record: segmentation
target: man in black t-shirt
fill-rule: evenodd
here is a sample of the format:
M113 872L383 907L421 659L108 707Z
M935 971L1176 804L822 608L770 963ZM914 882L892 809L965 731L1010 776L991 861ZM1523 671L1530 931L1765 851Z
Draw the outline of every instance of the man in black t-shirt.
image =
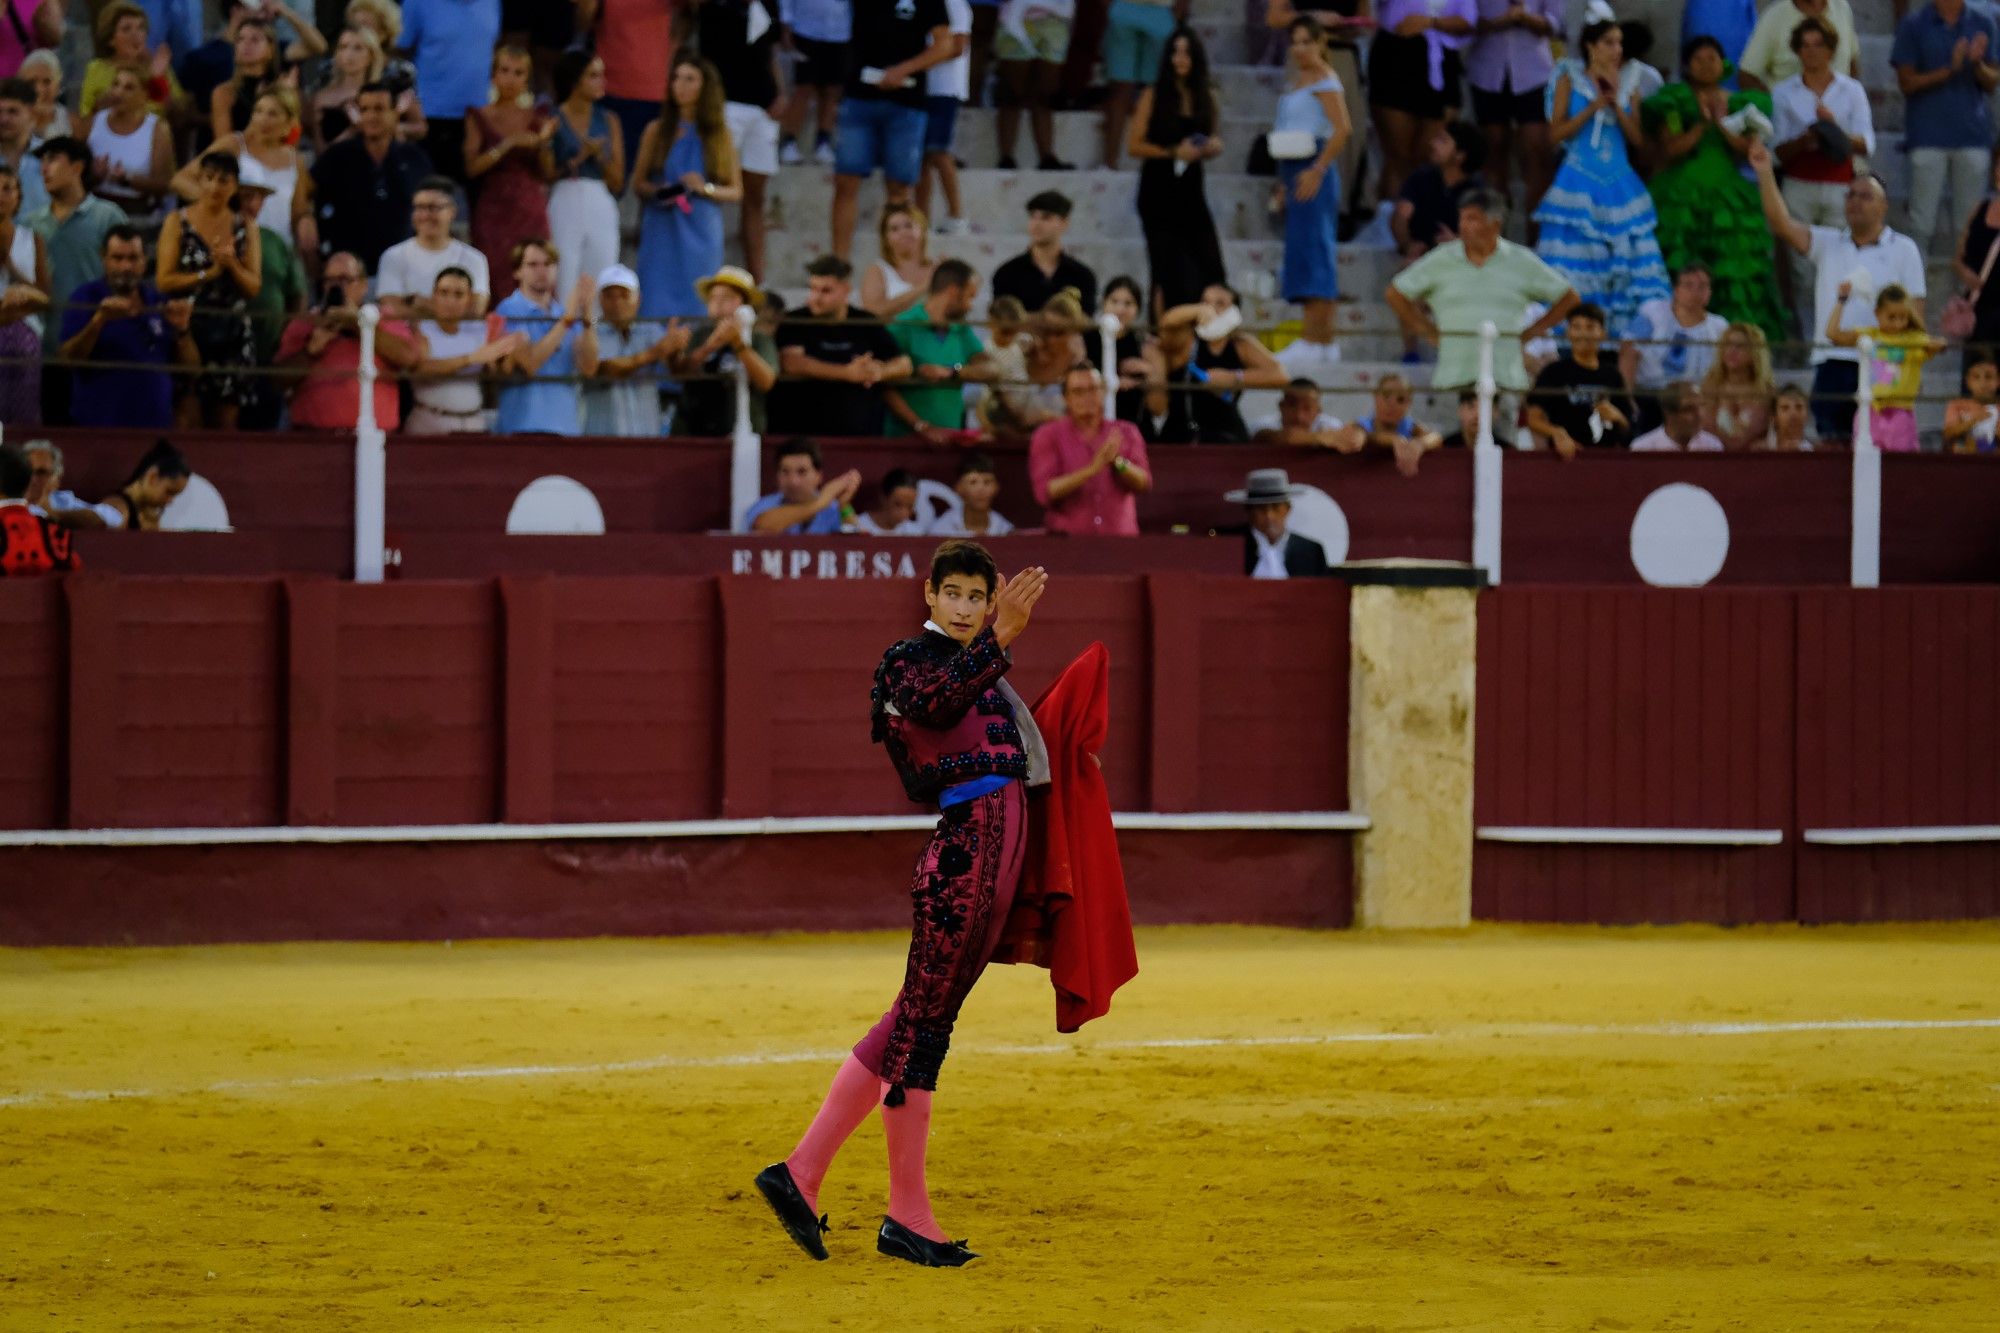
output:
M1391 218L1391 228L1399 248L1407 259L1415 259L1437 245L1456 238L1459 202L1467 192L1484 187L1480 174L1487 152L1480 131L1471 124L1453 121L1436 132L1429 143L1430 163L1412 172L1406 180Z
M825 436L877 436L883 432L884 406L879 384L910 377L913 367L885 326L866 311L849 305L851 268L845 260L825 254L808 265L809 281L807 305L788 313L776 332L783 378L768 397L771 431Z
M878 169L883 172L888 206L907 201L922 168L923 143L928 120L924 71L951 58L954 49L944 0L870 0L853 6L847 80L838 115L834 196L831 213L831 251L843 260L848 256L855 224L860 183Z
M1606 323L1605 311L1593 302L1582 302L1571 310L1565 332L1570 352L1541 369L1529 393L1526 416L1529 429L1567 460L1584 447L1624 447L1630 440L1631 417L1635 409L1616 362L1601 355Z
M1071 200L1054 190L1038 193L1027 202L1029 250L1003 263L992 277L992 296L1014 296L1030 314L1040 311L1050 298L1064 290L1074 291L1085 315L1096 315L1097 281L1091 269L1065 253L1062 243L1072 208Z
M740 209L743 267L762 282L766 226L766 181L778 171L778 117L783 103L775 56L778 27L777 0L704 0L698 11L698 41L701 54L717 67L726 98L725 115L741 169L743 192Z

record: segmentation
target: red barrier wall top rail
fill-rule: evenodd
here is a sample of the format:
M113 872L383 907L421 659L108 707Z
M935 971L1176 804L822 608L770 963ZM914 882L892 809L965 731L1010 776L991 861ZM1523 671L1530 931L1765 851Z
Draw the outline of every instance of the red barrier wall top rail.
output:
M409 577L487 576L554 568L579 573L721 572L726 566L718 552L649 543L729 528L729 449L721 440L396 437L388 444L387 539ZM1641 505L1667 491L1685 500L1691 487L1714 504L1727 526L1714 552L1720 584L1761 585L1846 584L1853 540L1853 460L1843 454L1645 455L1591 451L1567 464L1551 454L1507 452L1499 500L1503 576L1507 582L1641 583L1633 554ZM1417 557L1464 560L1472 558L1473 468L1465 450L1432 453L1415 479L1401 477L1381 450L1351 457L1324 450L1247 445L1157 447L1154 488L1140 503L1141 524L1148 532L1241 530L1244 512L1223 498L1254 467L1282 467L1324 496L1298 507L1293 520L1343 558ZM232 540L186 537L134 551L120 533L85 541L85 558L106 569L187 573L348 572L352 557L352 441L342 436L194 433L178 436L198 473L218 488L228 508ZM1881 578L1886 582L2000 582L2000 465L1981 457L1887 455L1881 459ZM533 480L555 474L587 487L603 512L607 534L588 555L562 555L503 536L513 501ZM829 469L859 468L872 482L893 466L948 485L964 452L917 441L822 440ZM142 433L58 431L72 488L92 499L115 490L151 437ZM1024 528L1040 522L1028 487L1025 446L1005 442L990 449L1001 477L1000 510ZM1091 568L1135 573L1157 568L1150 552L1127 548L1093 560ZM1236 569L1237 553L1226 539L1219 551L1177 563ZM1669 521L1655 542L1715 542Z

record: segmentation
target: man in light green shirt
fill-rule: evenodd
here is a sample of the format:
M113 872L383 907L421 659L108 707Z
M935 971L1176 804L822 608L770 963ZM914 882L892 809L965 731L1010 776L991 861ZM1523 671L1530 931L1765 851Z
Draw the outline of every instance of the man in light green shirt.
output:
M1567 280L1528 249L1500 238L1507 202L1495 191L1478 189L1460 201L1458 240L1438 246L1394 278L1385 297L1407 331L1439 345L1439 357L1431 382L1434 392L1477 387L1481 324L1491 321L1500 335L1495 347L1494 380L1501 391L1522 392L1529 383L1520 348L1565 319L1580 299ZM1549 307L1540 318L1526 322L1531 303Z
M882 393L888 413L886 432L890 437L915 434L935 442L964 425L963 383L991 381L998 369L974 330L966 322L977 293L979 277L963 260L944 260L934 270L926 299L893 320L888 331L901 351L909 357L921 386L884 387Z
M1738 62L1739 72L1757 80L1767 91L1800 72L1801 62L1789 43L1794 29L1807 16L1821 17L1833 26L1838 41L1833 56L1833 69L1859 78L1859 44L1849 0L1778 0L1762 12Z
M42 237L51 267L51 305L45 324L45 353L54 356L61 342L60 332L67 303L75 289L104 276L102 254L105 236L113 226L128 222L125 212L115 204L87 192L85 185L93 154L83 140L64 136L45 141L36 151L49 197L49 205L19 219L22 225Z

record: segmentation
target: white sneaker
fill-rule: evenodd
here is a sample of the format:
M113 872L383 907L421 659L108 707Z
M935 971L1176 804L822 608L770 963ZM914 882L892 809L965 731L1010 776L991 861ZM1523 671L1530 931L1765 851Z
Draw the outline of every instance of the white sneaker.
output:
M940 219L935 226L935 233L942 236L962 236L971 234L970 222L963 217L947 216Z
M830 167L836 165L836 154L833 144L829 141L822 141L816 144L813 155L814 161L820 165Z
M1275 354L1275 358L1290 379L1305 378L1325 386L1333 384L1337 377L1337 368L1341 360L1341 351L1337 342L1317 343L1299 337Z
M788 138L782 145L780 149L779 158L782 165L801 165L805 159L796 141Z

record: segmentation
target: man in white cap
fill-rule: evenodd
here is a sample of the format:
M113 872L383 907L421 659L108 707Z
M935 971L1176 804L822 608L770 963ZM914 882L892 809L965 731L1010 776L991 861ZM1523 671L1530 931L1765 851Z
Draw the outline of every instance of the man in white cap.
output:
M751 274L741 267L726 265L696 283L698 293L706 303L709 317L688 335L673 363L674 372L687 377L673 432L679 436L713 437L731 435L735 424L735 373L739 366L746 372L750 387L751 429L761 434L765 429L765 395L775 383L779 355L772 335L754 327L746 335L739 322L738 311L747 308L755 315L764 299Z
M1285 469L1259 469L1249 472L1244 488L1225 493L1225 501L1246 506L1249 524L1245 547L1245 573L1256 579L1272 579L1321 576L1329 572L1324 550L1318 543L1287 530L1292 498L1305 492L1307 487L1290 483Z
M688 332L676 323L663 329L657 320L638 320L639 284L636 274L624 264L612 264L597 277L602 318L598 331L600 359L596 379L583 389L585 435L656 436L662 434L661 366L687 344Z

